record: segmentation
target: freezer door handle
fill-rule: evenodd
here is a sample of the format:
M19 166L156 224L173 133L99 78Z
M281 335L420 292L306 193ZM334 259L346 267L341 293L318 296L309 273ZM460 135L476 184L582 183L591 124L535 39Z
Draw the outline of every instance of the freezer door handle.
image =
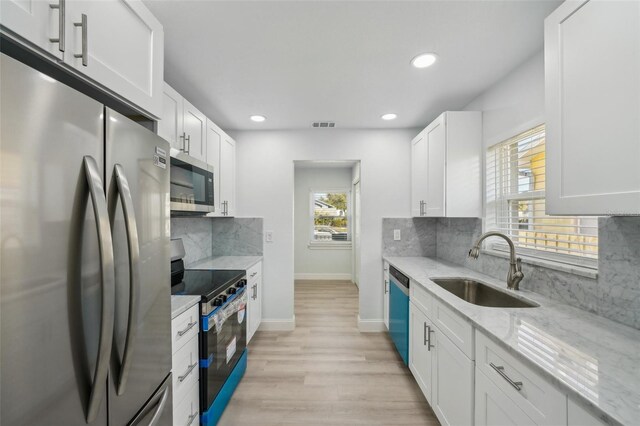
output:
M114 259L110 225L105 195L104 186L101 179L102 175L94 158L86 155L82 160L96 222L99 249L101 284L101 319L97 359L86 413L86 420L89 424L96 419L105 390L113 339L115 293Z
M127 329L122 360L118 374L117 390L117 395L121 395L125 392L128 374L132 360L133 346L136 335L140 288L139 273L140 252L137 227L133 202L129 184L123 168L120 164L115 164L114 169L115 184L109 198L109 214L111 227L113 231L118 195L122 205L128 246L129 262L129 299Z
M128 426L136 426L142 424L147 424L147 426L154 426L158 424L168 400L171 389L172 378L170 374L161 386L161 390L158 391L136 417L130 422ZM143 421L153 412L151 419L148 423L143 423ZM153 410L154 406L157 409Z

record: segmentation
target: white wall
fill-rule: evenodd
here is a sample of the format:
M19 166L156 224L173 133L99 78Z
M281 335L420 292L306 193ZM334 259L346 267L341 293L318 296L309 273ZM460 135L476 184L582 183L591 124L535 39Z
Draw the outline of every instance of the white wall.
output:
M310 190L341 189L351 190L352 181L352 167L320 168L295 167L295 185L294 216L295 225L294 232L294 269L296 279L333 279L350 280L352 271L352 251L350 247L342 248L309 248L311 224L310 203Z
M237 190L238 216L263 216L265 231L273 231L274 241L264 245L264 294L263 311L265 328L287 328L294 319L294 237L293 233L294 195L294 160L361 160L362 227L359 313L363 325L382 326L382 277L381 258L382 218L407 216L410 206L410 141L417 133L416 129L394 130L312 129L291 131L242 131L231 134L237 142L238 175Z
M483 143L485 148L507 139L544 122L545 103L544 70L544 62L543 51L540 51L484 92L465 107L464 110L483 111Z

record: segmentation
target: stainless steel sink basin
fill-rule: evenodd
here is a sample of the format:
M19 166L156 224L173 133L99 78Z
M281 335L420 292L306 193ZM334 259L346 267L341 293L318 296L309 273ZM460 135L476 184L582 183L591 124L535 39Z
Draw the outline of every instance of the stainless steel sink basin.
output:
M538 304L522 299L501 291L482 283L471 279L463 278L445 278L441 279L432 279L433 282L444 289L469 303L481 306L489 307L510 308L523 308L538 307Z

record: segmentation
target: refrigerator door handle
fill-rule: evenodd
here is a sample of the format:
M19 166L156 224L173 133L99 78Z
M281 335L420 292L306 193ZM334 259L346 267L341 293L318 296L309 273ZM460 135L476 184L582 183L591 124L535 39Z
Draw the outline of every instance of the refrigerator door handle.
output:
M113 249L110 226L104 188L101 178L102 175L94 158L90 156L84 156L83 165L95 216L99 246L102 303L101 308L101 320L98 349L98 354L86 412L86 420L89 424L96 419L105 390L113 339L115 291L115 281Z
M172 380L171 373L160 388L164 387L164 389L156 393L136 417L132 419L128 426L136 426L142 423L144 419L151 414L153 406L156 408L151 419L147 425L150 426L156 426L161 417L168 400L171 389Z
M138 235L133 200L131 194L130 187L123 168L119 163L114 166L114 174L116 185L117 194L112 193L109 202L109 214L112 230L113 230L115 215L115 210L117 203L117 196L119 195L123 210L125 227L127 236L129 260L129 299L127 329L122 361L118 375L117 390L117 395L121 395L125 392L128 374L132 360L133 347L137 326L137 319L138 313L140 284L139 277L139 267L140 253Z

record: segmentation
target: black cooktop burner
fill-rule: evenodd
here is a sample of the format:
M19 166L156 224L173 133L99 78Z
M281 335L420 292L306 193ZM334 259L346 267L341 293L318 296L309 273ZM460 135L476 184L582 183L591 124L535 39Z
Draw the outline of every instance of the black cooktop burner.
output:
M241 270L187 270L184 270L182 282L172 286L172 295L201 295L203 301L209 301L228 286L243 278L245 271Z

